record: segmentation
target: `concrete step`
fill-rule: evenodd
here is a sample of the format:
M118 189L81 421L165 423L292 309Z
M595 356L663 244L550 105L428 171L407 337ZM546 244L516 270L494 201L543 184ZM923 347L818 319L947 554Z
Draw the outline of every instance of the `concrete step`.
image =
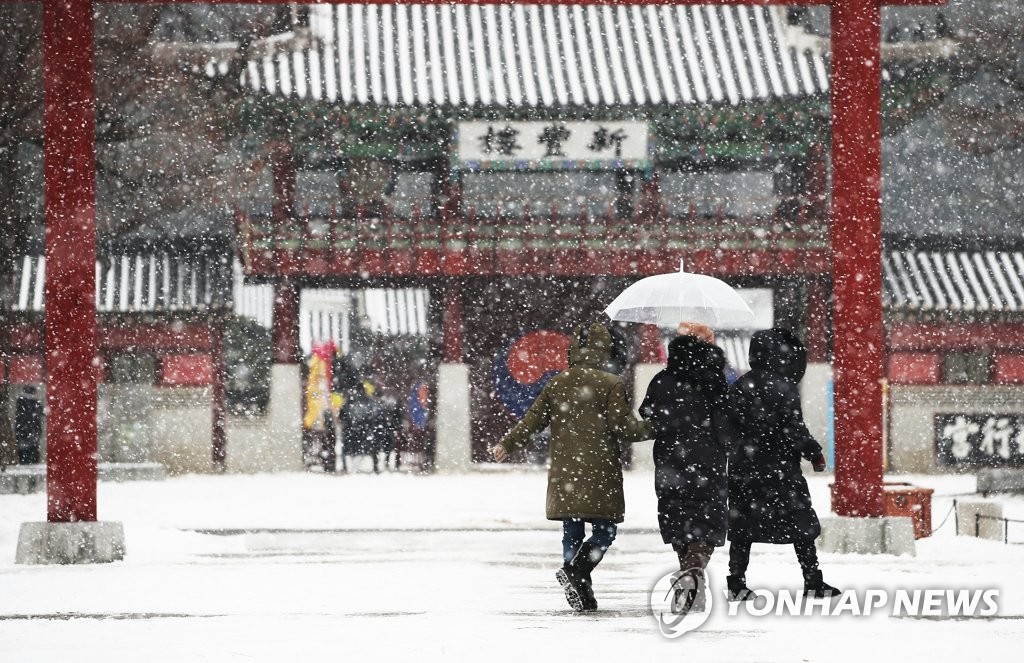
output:
M42 464L8 466L0 475L0 494L30 494L44 491L46 487L46 466ZM98 464L98 480L103 481L119 482L126 481L144 481L163 480L166 476L164 465L157 463L102 463Z

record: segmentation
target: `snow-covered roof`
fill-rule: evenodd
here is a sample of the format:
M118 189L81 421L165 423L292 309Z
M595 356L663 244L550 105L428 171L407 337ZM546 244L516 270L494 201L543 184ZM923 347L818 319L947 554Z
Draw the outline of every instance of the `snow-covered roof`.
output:
M885 231L893 235L918 238L942 237L974 245L1003 242L1014 243L1024 236L1024 148L1020 127L1024 94L994 73L982 72L948 94L940 104L896 134L883 138L883 219Z
M201 311L226 306L230 298L232 279L231 269L214 256L191 254L152 253L144 254L106 256L96 261L96 310L105 313L131 312L135 313L181 311ZM45 258L40 255L25 255L16 261L14 278L15 288L12 309L16 311L38 312L44 310Z
M894 250L883 253L883 271L887 305L894 308L924 311L1008 312L1024 312L1024 254L1019 251L930 251Z
M309 353L315 343L332 340L345 352L350 351L351 326L353 322L372 332L388 336L410 336L429 337L429 291L424 288L367 288L351 289L307 288L302 291L299 322L300 332L300 346L304 354Z
M236 258L233 262L233 308L236 315L253 320L266 329L272 329L274 296L274 284L262 283L246 283L241 263Z
M528 107L705 103L728 103L812 95L827 91L826 42L786 23L782 8L737 6L481 5L407 5L343 4L310 7L309 29L314 39L295 41L300 47L279 49L247 63L246 82L252 89L272 94L346 104L484 106L524 106Z
M728 365L740 374L750 370L749 361L749 348L753 332L734 332L730 334L716 334L715 343L723 350Z

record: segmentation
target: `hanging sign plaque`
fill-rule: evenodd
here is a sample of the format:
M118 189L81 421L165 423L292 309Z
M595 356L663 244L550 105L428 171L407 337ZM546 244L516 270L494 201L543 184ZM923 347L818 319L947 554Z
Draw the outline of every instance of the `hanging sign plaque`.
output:
M1005 414L942 414L933 416L938 462L944 466L1012 466L1017 467L1024 466L1024 416Z
M645 166L648 160L648 126L643 122L488 122L473 121L458 123L458 159L461 166L471 170L494 168L552 169L579 168L636 168Z

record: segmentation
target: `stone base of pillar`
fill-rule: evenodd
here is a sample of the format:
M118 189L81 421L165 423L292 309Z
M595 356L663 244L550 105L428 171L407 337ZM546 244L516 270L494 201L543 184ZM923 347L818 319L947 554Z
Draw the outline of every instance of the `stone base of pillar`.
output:
M821 518L822 533L817 542L819 551L829 553L884 554L916 556L916 550L912 519L908 517L889 517L871 518L833 516Z
M641 363L634 366L634 383L633 388L634 410L637 411L645 396L650 383L656 374L665 368L664 364L656 363ZM654 471L653 448L653 441L645 441L632 444L632 464L630 470Z
M124 532L121 522L83 522L63 523L35 522L22 524L19 536L15 560L17 564L81 564L106 563L123 560L125 552Z
M302 393L301 370L299 364L274 364L271 368L270 401L267 411L264 416L251 419L240 417L228 417L227 459L229 472L250 473L292 471L302 471Z
M801 404L805 423L808 429L818 442L826 449L825 453L827 460L831 457L829 446L831 444L830 433L832 426L833 409L830 400L830 392L833 375L832 365L825 363L809 363L803 379L800 384Z
M439 472L462 472L468 470L472 461L472 444L471 431L469 366L461 363L444 363L439 366L437 387L436 444L434 468Z

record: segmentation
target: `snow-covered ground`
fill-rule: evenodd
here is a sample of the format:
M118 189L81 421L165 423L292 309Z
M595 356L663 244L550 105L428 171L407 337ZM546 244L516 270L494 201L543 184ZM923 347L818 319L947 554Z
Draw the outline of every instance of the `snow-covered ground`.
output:
M18 527L45 516L45 496L0 496L0 661L142 661L441 660L470 661L641 660L648 655L707 661L961 661L1017 659L1024 636L1024 547L954 536L952 517L932 538L918 542L918 557L823 555L825 579L842 588L999 588L1001 592L998 617L952 620L873 617L731 617L720 599L705 626L676 640L663 639L648 608L648 589L675 561L658 535L651 475L637 472L627 477L627 517L614 547L594 576L601 612L580 616L569 611L552 575L560 562L560 534L557 524L543 520L545 474L533 471L482 471L459 476L351 475L190 476L163 481L100 485L100 519L124 522L129 553L123 563L85 567L29 567L13 565ZM800 574L791 547L755 546L748 582L754 588L800 587ZM910 477L914 483L935 488L935 526L947 515L953 496L974 493L974 477ZM828 512L828 477L816 476L810 480L819 514ZM728 553L720 548L709 567L713 587L723 587ZM1024 516L1024 501L1007 499L1007 515Z

